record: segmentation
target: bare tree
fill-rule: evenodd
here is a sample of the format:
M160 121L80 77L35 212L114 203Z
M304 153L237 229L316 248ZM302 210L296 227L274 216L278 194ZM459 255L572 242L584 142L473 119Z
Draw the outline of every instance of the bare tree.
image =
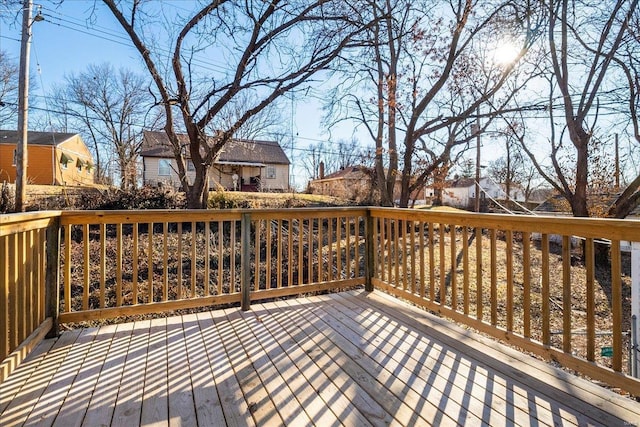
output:
M508 80L517 62L526 52L537 34L537 12L529 2L494 1L479 3L471 1L388 1L371 3L371 8L380 19L370 32L371 48L363 57L354 85L375 95L364 99L356 95L351 86L340 100L350 103L353 112L349 117L361 120L376 146L376 170L383 205L391 205L398 176L401 182L400 206L407 206L411 194L424 186L434 172L438 171L456 156L454 151L468 148L475 135L471 130L470 118L484 117L480 131L487 128L492 117L506 109L508 100L519 89L517 84L510 86L510 92L499 92ZM510 39L520 46L511 61L500 63L491 60L491 44L495 50L500 42L498 34ZM481 105L487 105L481 115L478 111Z
M314 178L320 178L318 177L321 162L327 175L352 166L367 166L367 153L361 146L357 139L353 138L350 140L341 139L334 142L330 142L326 143L320 142L310 145L307 149L307 154L303 161L304 168L308 175Z
M280 140L287 132L284 118L281 112L281 106L274 102L246 120L234 133L234 137L240 139L248 139L273 138ZM208 134L214 134L221 129L227 129L231 127L245 114L246 106L259 102L254 95L245 92L239 94L233 101L229 103L221 110L219 115L207 125L206 130Z
M155 86L154 93L167 118L164 129L172 145L180 180L190 208L207 207L209 170L219 152L249 118L258 114L284 94L298 87L338 59L343 50L360 44L358 37L365 30L367 21L356 2L328 1L324 0L287 2L254 0L218 0L210 2L186 17L177 11L163 11L164 5L136 0L126 4L112 0L103 0L129 37L142 58ZM211 123L215 126L224 123L217 120L227 106L244 93L249 93L250 102L239 117L212 135L206 135L206 129ZM187 182L185 154L177 138L176 117L180 120L189 138L188 154L195 167L194 183ZM170 23L164 26L163 31L170 38L163 41L153 30L153 16L169 16ZM219 64L202 66L204 55L216 58ZM165 69L167 49L170 45L169 64Z
M321 178L320 173L320 166L323 162L324 144L320 142L314 144L310 144L306 149L306 155L303 157L302 162L303 167L308 176L314 179Z
M53 99L55 104L55 108L64 112L65 120L71 119L91 143L96 159L96 175L102 178L106 177L107 165L106 159L113 154L121 189L135 188L137 180L137 168L145 116L149 109L147 88L148 84L142 76L125 69L116 70L109 64L89 65L86 71L70 74L65 79L65 86L54 89Z
M639 114L640 104L640 11L636 10L629 27L627 40L614 58L615 64L621 71L626 83L626 90L620 104L626 106L628 118L631 124L631 136L636 143L636 151L640 145L640 118ZM608 211L608 216L619 218L624 218L632 212L640 203L640 173L637 173L622 190Z
M17 118L17 111L18 77L19 69L17 61L13 60L6 52L0 50L0 122L5 126L10 123L14 123Z
M547 172L530 148L523 146L541 174L569 202L574 216L589 216L587 201L589 178L589 158L592 147L597 141L593 137L597 129L599 113L599 101L610 89L607 85L612 63L627 33L629 20L637 8L638 0L618 0L610 2L565 0L547 0L545 4L549 18L547 48L551 62L552 73L549 79L549 97L551 106L559 102L562 117L555 116L553 107L549 109L550 139L552 170ZM557 120L562 120L564 129L557 131ZM571 149L565 142L565 135L571 143Z

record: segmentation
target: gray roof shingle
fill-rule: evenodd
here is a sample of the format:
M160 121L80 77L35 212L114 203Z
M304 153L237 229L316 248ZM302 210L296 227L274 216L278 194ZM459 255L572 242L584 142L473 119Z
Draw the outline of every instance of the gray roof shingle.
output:
M223 148L218 157L217 162L259 163L278 164L290 164L288 157L278 142L270 141L231 139ZM173 149L165 132L163 131L145 131L141 152L141 156L147 157L173 158ZM181 143L188 144L188 136L185 134L177 134Z
M74 133L46 132L42 132L28 131L27 145L43 145L56 146L78 134ZM0 130L0 143L16 144L18 140L18 132L13 130Z

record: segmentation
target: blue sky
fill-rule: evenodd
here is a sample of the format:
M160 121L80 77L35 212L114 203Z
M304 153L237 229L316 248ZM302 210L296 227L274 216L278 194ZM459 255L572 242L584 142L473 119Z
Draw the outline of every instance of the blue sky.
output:
M90 64L110 63L117 67L124 67L144 72L139 55L131 46L130 42L115 19L101 2L90 0L66 0L58 5L59 1L34 1L33 15L41 11L44 21L34 23L31 51L31 69L36 78L37 87L32 89L30 96L39 107L46 108L46 100L44 96L49 93L54 85L63 83L66 74L85 70ZM350 140L352 136L352 126L346 126L333 129L330 136L320 126L322 112L319 102L294 98L293 113L282 114L292 123L288 126L297 137L294 146L293 157L306 155L304 149L310 145L322 141L345 139ZM21 13L17 7L10 8L0 3L0 12L2 16L0 23L0 49L6 52L18 62L20 54L20 33ZM301 189L307 181L301 168L296 168L293 172L296 186ZM186 1L171 1L172 4L182 8ZM15 25L7 23L16 15ZM362 142L367 136L361 133L360 138ZM94 11L94 19L89 19ZM291 101L287 101L287 106L291 106Z

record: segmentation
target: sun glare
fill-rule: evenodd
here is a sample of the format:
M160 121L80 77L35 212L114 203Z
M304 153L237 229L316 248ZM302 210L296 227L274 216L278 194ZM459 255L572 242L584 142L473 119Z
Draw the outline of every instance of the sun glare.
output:
M520 48L513 43L508 41L506 41L497 46L494 52L494 60L496 64L503 65L507 65L515 61L518 56L520 52Z

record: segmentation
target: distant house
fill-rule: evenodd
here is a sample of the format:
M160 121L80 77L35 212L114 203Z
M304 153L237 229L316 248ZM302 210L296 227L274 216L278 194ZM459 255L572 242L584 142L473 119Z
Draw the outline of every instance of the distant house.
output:
M94 183L94 165L92 155L80 136L72 133L42 132L29 132L27 142L27 180L28 184L77 186L84 185L90 185ZM18 140L18 131L0 130L0 182L15 182L16 176L16 148Z
M322 164L319 172L320 177L309 182L309 191L313 194L319 194L343 198L360 202L365 200L370 197L372 192L371 183L371 179L373 175L373 170L364 166L348 166L328 175L324 175ZM401 178L398 176L394 185L394 201L398 204L401 194ZM411 195L410 200L422 203L424 198L424 192L421 190L416 190Z
M350 166L325 176L323 172L320 173L320 177L309 182L309 191L313 194L319 194L353 200L359 201L364 199L370 195L371 179L370 172L364 166Z
M472 209L475 204L475 178L458 178L451 181L446 181L442 193L442 201L443 205L467 209ZM481 206L485 205L488 199L493 198L493 199L504 198L504 192L501 187L497 185L490 178L484 177L480 179L480 192ZM434 197L435 191L433 187L427 189L426 194L428 198Z
M269 141L231 139L223 148L214 162L209 174L209 189L214 189L220 186L229 190L235 189L245 191L284 191L289 189L290 162L283 149L277 142ZM177 164L173 155L173 149L165 132L161 131L144 131L141 155L143 162L143 184L148 185L169 185L176 188L180 186ZM187 134L181 134L177 136L180 142L185 148L185 154L187 158L187 179L191 184L195 178L195 168L188 154L187 146L189 142Z

